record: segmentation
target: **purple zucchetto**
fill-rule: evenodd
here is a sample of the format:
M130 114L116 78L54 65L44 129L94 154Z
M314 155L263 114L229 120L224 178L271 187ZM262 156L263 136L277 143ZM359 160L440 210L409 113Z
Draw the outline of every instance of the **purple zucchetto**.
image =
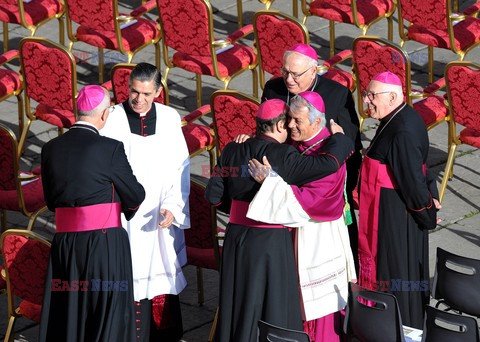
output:
M96 85L87 85L80 90L78 94L76 102L77 106L77 110L85 112L92 110L98 106L104 100L105 96L105 90L103 87Z
M310 45L301 43L297 43L288 49L288 51L296 52L302 54L315 60L316 61L318 61L318 56L316 52Z
M287 106L285 102L281 100L277 99L272 99L264 102L260 105L257 111L256 116L258 119L265 120L270 120L277 117L281 114L286 112L287 110Z
M399 77L393 73L388 71L377 74L375 77L373 77L372 81L377 81L386 84L394 85L398 86L402 86L402 83Z
M297 95L301 97L304 99L312 105L319 111L322 113L325 113L325 107L323 99L318 93L310 91L305 91L300 93Z

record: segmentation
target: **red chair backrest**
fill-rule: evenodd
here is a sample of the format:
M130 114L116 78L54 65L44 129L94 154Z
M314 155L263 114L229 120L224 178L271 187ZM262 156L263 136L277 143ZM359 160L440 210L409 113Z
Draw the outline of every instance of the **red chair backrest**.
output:
M114 31L114 15L113 0L92 1L90 0L66 0L67 2L69 18L73 21L79 24L90 28L97 31Z
M480 67L471 65L457 65L453 64L452 66L447 66L446 75L447 88L449 91L449 102L452 107L453 117L456 122L466 127L480 132L480 107L478 104L478 100L480 97Z
M44 242L39 240L31 239L25 236L11 234L13 235L5 235L3 241L3 255L7 269L10 286L13 295L42 306L46 274L49 262L50 246Z
M425 27L432 29L447 30L447 0L424 0L420 1L416 0L400 0L402 17L406 20L413 24Z
M14 136L12 131L7 127L0 123L0 190L15 190L17 182L16 181L16 170L15 168L16 162L15 160L17 152L17 144Z
M261 68L275 77L280 77L283 64L283 56L284 52L297 43L310 43L304 38L309 35L302 27L300 23L291 19L265 11L261 11L256 14L254 18L254 26L257 48L260 54Z
M195 182L191 181L189 200L190 208L190 220L191 228L185 230L185 235L186 245L190 247L204 249L213 249L216 241L213 235L212 229L214 217L212 217L211 205L205 198L205 187Z
M354 41L353 50L353 56L354 68L356 76L359 81L357 84L357 91L361 91L366 90L368 85L374 76L382 72L389 71L397 75L401 79L404 93L407 94L407 82L408 60L405 56L401 48L389 45L385 45L383 40L378 40L370 38L358 38Z
M167 46L177 51L188 55L207 56L211 56L210 48L209 27L211 19L211 14L209 8L203 0L157 0L162 28L163 38Z
M57 46L55 43L36 38L26 38L21 41L20 48L20 55L24 77L26 95L39 103L59 109L74 111L73 96L74 80L76 76L75 61L71 54Z
M127 100L129 96L129 78L132 71L135 65L130 65L115 67L112 70L111 78L112 82L112 87L116 104L121 103ZM163 89L159 96L153 100L158 103L165 104L165 89Z
M251 98L238 92L232 91L216 91L211 98L211 105L214 121L217 147L220 151L239 134L256 134L256 115L259 105L258 101Z

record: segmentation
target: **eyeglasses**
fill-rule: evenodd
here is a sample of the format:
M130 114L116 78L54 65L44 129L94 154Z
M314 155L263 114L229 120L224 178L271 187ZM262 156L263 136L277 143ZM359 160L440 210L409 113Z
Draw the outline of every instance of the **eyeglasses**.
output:
M107 109L109 112L110 115L114 110L114 106L110 106L106 108L105 108L103 112L105 112Z
M376 95L381 94L389 93L392 91L375 92L374 92L363 90L361 94L363 99L364 98L366 97L371 101L373 101L374 100Z
M311 66L304 71L300 73L293 73L283 68L281 69L281 73L284 78L288 78L289 75L295 80L299 79L302 75L304 75L307 71L311 69Z

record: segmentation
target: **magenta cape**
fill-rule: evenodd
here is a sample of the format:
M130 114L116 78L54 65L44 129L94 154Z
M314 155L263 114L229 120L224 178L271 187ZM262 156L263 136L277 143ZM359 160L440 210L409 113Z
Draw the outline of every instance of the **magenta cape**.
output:
M334 173L328 176L313 182L308 183L300 187L292 185L292 189L297 199L307 214L312 218L319 221L332 221L338 219L343 214L344 204L344 186L346 171L345 163ZM331 135L328 129L325 127L314 137L311 140L302 142L293 142L292 145L302 152L321 140L327 138ZM306 152L305 155L316 155L325 154L321 150L326 141L323 141Z

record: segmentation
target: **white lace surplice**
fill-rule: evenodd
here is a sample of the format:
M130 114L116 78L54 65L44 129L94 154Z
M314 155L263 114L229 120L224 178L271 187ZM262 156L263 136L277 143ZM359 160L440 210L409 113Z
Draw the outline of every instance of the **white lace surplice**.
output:
M264 182L250 205L247 217L262 222L285 225L291 227L298 227L296 236L295 247L302 300L304 320L308 321L319 318L334 312L344 309L348 296L348 281L356 278L353 259L349 241L348 229L345 224L343 216L336 220L327 222L321 222L311 219L297 200L290 186L279 175L272 173Z

